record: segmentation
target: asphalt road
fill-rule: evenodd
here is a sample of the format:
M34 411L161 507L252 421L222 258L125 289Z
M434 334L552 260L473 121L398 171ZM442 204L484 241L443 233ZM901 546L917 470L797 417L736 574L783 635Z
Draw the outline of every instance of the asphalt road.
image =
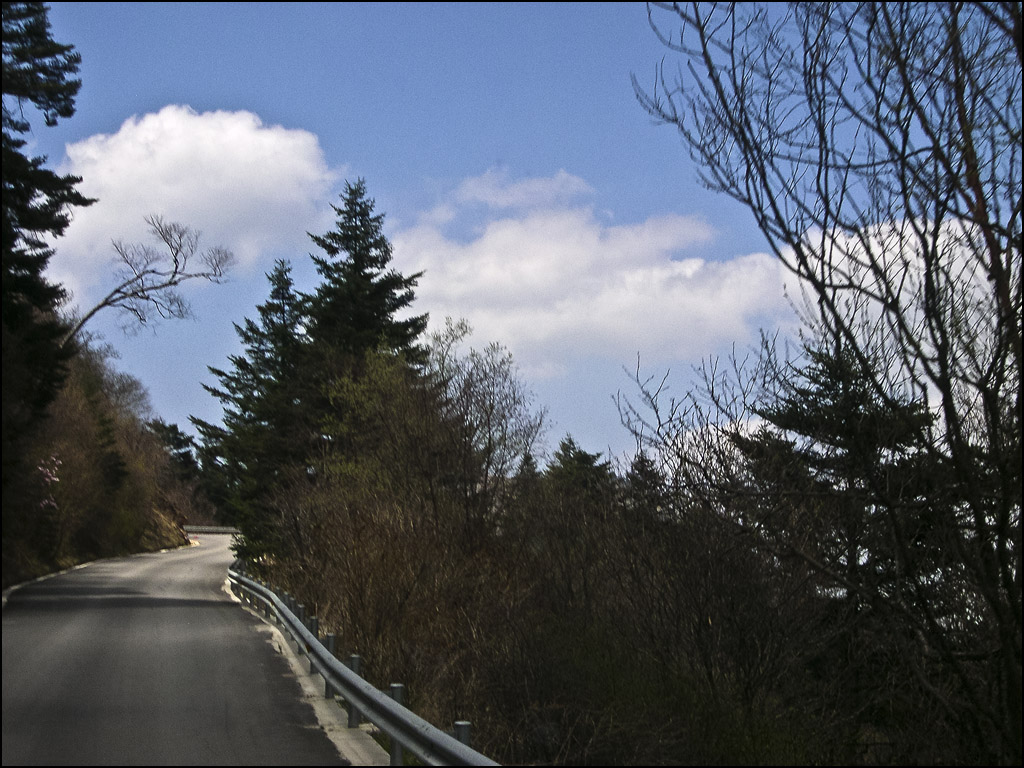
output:
M10 594L2 616L2 764L159 764L336 765L347 764L321 728L285 658L277 651L265 626L231 600L222 588L230 560L229 535L201 535L201 545L173 551L104 561L22 587Z

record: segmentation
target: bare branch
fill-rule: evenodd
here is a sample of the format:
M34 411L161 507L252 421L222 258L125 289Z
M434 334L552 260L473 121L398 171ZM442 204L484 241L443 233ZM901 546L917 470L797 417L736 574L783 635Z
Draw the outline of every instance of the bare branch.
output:
M118 283L103 299L83 315L64 340L68 344L96 314L107 308L119 309L128 316L124 329L146 325L157 319L183 319L191 316L191 307L178 287L187 281L199 279L218 284L224 282L235 257L230 251L220 245L199 251L200 233L180 223L165 221L161 216L151 215L145 219L158 246L154 247L144 243L113 242L118 268L113 273Z
M673 80L661 62L651 91L632 80L637 98L649 115L680 130L706 186L747 205L776 255L799 280L814 308L806 316L810 338L850 354L874 398L895 413L909 401L932 416L912 426L920 460L940 469L930 493L915 502L946 537L936 570L904 576L909 603L888 600L915 618L915 629L959 681L963 715L984 738L994 760L1021 760L1021 444L1022 176L1020 3L795 3L778 12L756 4L653 3L648 14L657 37L681 61ZM751 485L725 436L743 439L741 420L748 411L744 383L754 383L738 368L722 380L715 369L707 369L704 401L658 409L659 388L637 379L647 420L629 405L624 411L635 431L677 463L687 494L699 489L726 510L728 496ZM906 521L906 505L881 495L878 520L888 519L890 546L906 566L919 556L917 533ZM773 513L803 514L798 496L776 498ZM978 647L997 650L998 662L979 667ZM764 539L763 520L745 516L738 521ZM925 688L931 673L921 667L920 683ZM820 574L826 567L804 558Z

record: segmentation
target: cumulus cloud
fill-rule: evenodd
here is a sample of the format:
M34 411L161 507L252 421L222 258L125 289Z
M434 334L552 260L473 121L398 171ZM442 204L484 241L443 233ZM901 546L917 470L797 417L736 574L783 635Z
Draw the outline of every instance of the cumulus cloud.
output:
M696 361L730 343L752 340L761 326L776 324L789 310L783 292L785 277L777 260L765 254L751 254L720 262L703 259L699 250L715 236L708 225L698 218L674 214L651 217L639 223L613 226L598 219L591 208L577 201L592 192L584 182L562 171L554 177L513 181L493 172L464 182L436 210L447 210L449 217L423 217L417 225L394 235L396 259L404 272L424 271L418 290L418 305L439 322L447 315L469 319L481 341L498 340L510 348L526 371L533 375L561 375L572 362L595 358L614 359L626 364L639 353L650 362ZM465 211L481 202L489 206L493 214L467 237L452 235Z
M170 105L155 113L129 118L116 133L97 135L67 146L63 172L82 176L81 192L99 201L87 209L78 209L52 263L52 277L70 287L78 301L93 299L109 270L112 240L146 240L145 215L156 214L201 230L203 246L224 245L235 252L242 272L265 267L267 253L306 249L306 230L331 221L326 204L337 175L329 169L317 137L310 132L262 123L258 116L247 111L198 113L187 106Z

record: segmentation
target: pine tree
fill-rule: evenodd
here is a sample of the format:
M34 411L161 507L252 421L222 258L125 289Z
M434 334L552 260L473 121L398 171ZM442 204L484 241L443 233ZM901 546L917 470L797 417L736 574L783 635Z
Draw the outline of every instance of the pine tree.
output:
M194 438L180 429L176 424L168 423L159 418L145 422L146 426L160 442L169 456L175 476L183 482L189 482L197 479L199 472L199 465L195 455L196 445Z
M294 480L293 470L302 466L311 447L311 419L304 415L303 375L300 368L304 316L300 297L294 291L290 264L280 259L267 277L272 287L267 302L257 307L259 321L247 319L235 328L243 345L243 354L230 356L231 370L209 369L219 380L219 387L206 387L224 406L223 427L193 418L204 444L201 452L208 493L230 520L240 527L252 554L266 554L280 545L281 533L270 504L274 495Z
M547 479L555 493L578 499L583 505L592 504L595 509L605 505L616 496L617 488L617 481L609 460L600 461L601 453L588 453L579 446L571 435L567 435L560 443L545 473Z
M27 142L17 136L29 132L31 126L25 115L26 105L38 109L49 127L74 114L74 102L82 81L75 78L81 58L70 45L57 44L51 37L46 6L41 3L4 3L2 7L2 223L2 244L3 480L5 496L19 452L16 443L27 434L59 391L66 373L66 364L73 350L61 346L67 328L56 312L65 299L64 288L45 279L44 272L53 252L47 240L63 234L70 221L70 208L93 203L77 191L78 176L60 176L45 167L46 157L28 157L22 151Z
M861 604L870 594L899 592L895 583L907 569L890 541L890 522L881 510L901 509L901 524L919 528L926 523L913 519L917 496L926 491L934 497L936 491L915 439L932 419L920 403L886 404L873 390L854 356L842 348L807 348L807 363L785 382L780 396L757 412L770 427L749 438L739 434L733 439L749 461L754 476L772 486L772 494L793 499L819 499L816 513L804 519L799 531L781 531L782 535L813 536L814 555L847 585L843 590L852 606Z
M785 560L794 554L814 565L821 622L810 658L811 671L844 692L842 707L858 727L897 729L904 714L919 706L918 680L930 662L916 640L931 621L970 624L960 573L949 567L951 526L958 525L950 488L917 440L933 418L920 402L882 401L855 358L842 346L807 348L807 362L786 381L777 397L758 412L767 425L750 437L736 432L733 442L742 454L749 485L742 494L753 506L750 522L756 520L762 537ZM894 741L908 738L889 731Z
M624 512L637 524L669 519L670 513L666 479L653 460L643 451L638 451L632 462L626 475L623 502Z
M383 233L383 214L374 214L374 201L366 196L366 183L361 179L354 184L346 184L342 206L331 206L338 215L336 229L321 236L310 235L326 256L311 256L323 281L317 291L308 298L310 320L308 334L314 353L322 358L321 363L349 365L356 363L368 352L378 350L405 355L409 364L420 365L426 360L426 352L417 342L427 326L427 315L398 318L414 301L414 289L422 272L405 277L391 268L392 246Z
M572 616L585 628L594 620L602 569L604 565L606 525L614 512L619 496L619 484L610 462L601 460L601 454L584 451L568 434L560 443L543 475L543 483L549 506L543 525L543 555L547 561L553 610Z

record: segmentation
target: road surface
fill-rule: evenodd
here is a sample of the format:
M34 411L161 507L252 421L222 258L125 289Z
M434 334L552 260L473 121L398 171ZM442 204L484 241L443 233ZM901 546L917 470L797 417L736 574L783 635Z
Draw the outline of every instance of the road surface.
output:
M9 595L2 617L2 764L156 764L339 765L347 763L318 724L312 707L304 701L297 679L266 626L230 599L223 587L230 555L230 535L202 535L200 545L173 551L102 561L19 588Z

